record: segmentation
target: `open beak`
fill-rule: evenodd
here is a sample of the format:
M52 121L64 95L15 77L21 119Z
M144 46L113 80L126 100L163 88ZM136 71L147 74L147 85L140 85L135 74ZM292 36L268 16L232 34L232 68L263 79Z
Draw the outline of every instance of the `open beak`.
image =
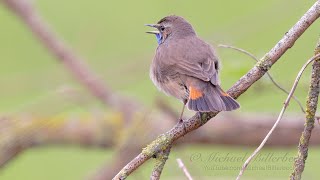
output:
M147 26L152 27L157 29L159 26L158 24L145 24L145 26ZM161 33L157 30L153 30L155 31L148 31L145 33L153 34L157 34Z
M159 34L161 32L157 31L148 31L145 33L154 34Z

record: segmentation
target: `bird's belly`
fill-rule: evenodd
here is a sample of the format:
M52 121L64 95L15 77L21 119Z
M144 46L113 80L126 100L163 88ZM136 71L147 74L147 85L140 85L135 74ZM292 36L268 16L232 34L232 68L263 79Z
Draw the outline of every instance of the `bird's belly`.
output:
M188 94L187 91L184 86L181 85L172 80L169 80L169 81L163 84L162 85L162 90L168 95L170 95L177 98L181 100L187 99Z
M162 75L161 77L151 69L150 73L150 77L153 82L158 89L166 94L177 98L181 100L187 99L188 95L188 93L186 89L181 83L179 78L170 78L172 77Z

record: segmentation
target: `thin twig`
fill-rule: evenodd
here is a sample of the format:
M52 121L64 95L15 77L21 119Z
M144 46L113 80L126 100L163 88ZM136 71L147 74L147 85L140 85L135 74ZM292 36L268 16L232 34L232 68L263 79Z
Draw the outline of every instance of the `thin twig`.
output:
M315 20L319 18L320 14L320 1L317 1L300 19L285 35L254 67L230 88L227 93L234 98L238 97L242 94L253 84L263 76L271 67L287 50L293 46L295 42ZM181 137L194 130L202 126L219 113L217 112L213 112L203 113L197 112L194 116L187 120L183 120L185 122L176 124L172 129L161 135L152 142L135 158L130 162L122 169L119 172L113 179L117 180L120 179L124 179L134 171L141 165L151 158L155 154L162 148L172 143Z
M218 47L226 48L235 50L247 55L257 62L259 61L259 60L256 56L249 52L243 49L233 46L221 44L219 44Z
M236 47L233 46L220 44L220 45L217 46L219 47L232 49L238 51L247 55L257 62L259 61L259 59L251 53L243 49ZM266 72L267 75L273 84L279 89L288 95L289 95L289 92L273 79L273 78L269 72ZM302 104L297 97L293 95L292 97L297 103L299 105L302 112L305 113L305 112L304 108Z
M303 73L307 66L316 59L320 57L320 53L319 55L314 56L305 63L301 69L298 74L291 90L288 96L280 113L278 117L278 118L273 126L264 139L259 146L253 153L245 162L236 180L239 180L243 174L247 167L251 161L259 152L263 147L279 123L285 111L288 106L292 96L295 91L296 88Z
M188 180L193 180L193 179L190 174L183 162L179 157L177 160L177 162L179 166L183 171Z
M295 160L294 164L294 168L293 172L290 177L291 180L300 180L305 166L305 162L307 159L309 142L315 122L315 115L317 108L318 100L320 85L320 60L319 58L314 61L312 71L311 79L309 88L308 99L306 104L307 108L306 112L306 118L304 128L304 130L301 135L298 148L298 154ZM319 46L317 46L315 51L315 55L316 54L320 55L320 46ZM320 45L320 38L319 40L319 45Z

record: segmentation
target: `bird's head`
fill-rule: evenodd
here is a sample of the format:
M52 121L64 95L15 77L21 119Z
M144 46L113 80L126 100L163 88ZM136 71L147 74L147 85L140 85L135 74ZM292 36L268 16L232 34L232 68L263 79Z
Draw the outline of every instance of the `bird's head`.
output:
M146 33L154 34L156 35L157 41L159 45L166 41L167 40L173 38L183 38L187 36L196 35L196 34L191 24L189 23L183 18L179 16L178 16L173 15L162 18L157 24L146 24L146 25L157 29L154 31L149 31Z

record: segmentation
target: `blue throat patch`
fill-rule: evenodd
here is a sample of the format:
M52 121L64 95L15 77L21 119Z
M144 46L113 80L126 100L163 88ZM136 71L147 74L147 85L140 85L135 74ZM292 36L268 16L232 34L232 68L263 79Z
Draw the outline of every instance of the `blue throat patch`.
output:
M162 37L160 33L156 33L158 34L154 34L156 35L157 43L160 45L162 41Z

